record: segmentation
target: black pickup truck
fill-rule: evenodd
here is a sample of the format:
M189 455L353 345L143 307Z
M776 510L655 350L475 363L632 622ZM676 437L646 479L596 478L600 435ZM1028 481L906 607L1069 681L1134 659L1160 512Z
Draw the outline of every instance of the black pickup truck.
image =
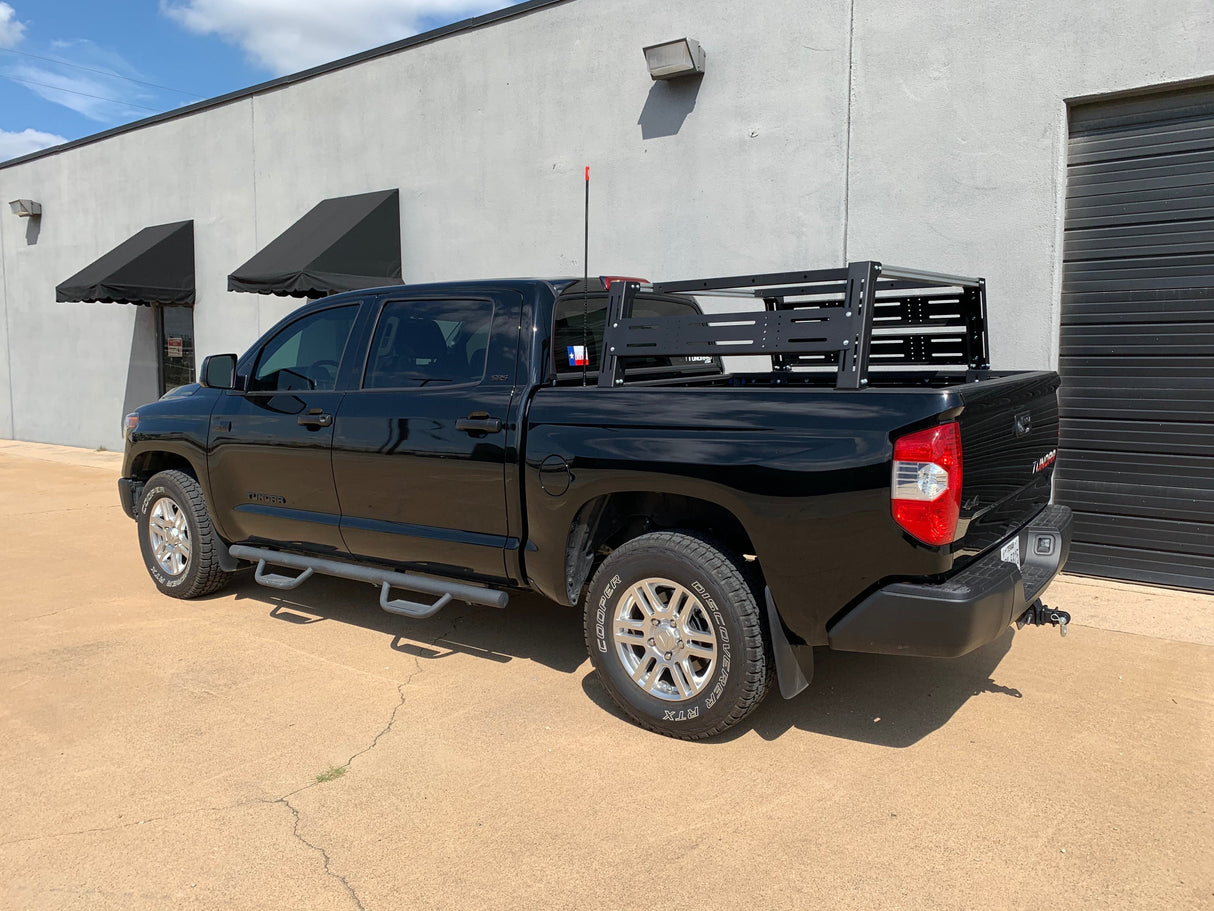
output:
M1070 510L1049 504L1058 432L1057 374L989 370L983 280L860 262L838 269L655 283L634 279L469 281L351 291L306 304L268 331L244 356L218 355L204 360L200 380L128 415L121 500L137 527L148 571L162 593L188 599L218 590L238 569L255 565L257 582L286 590L319 572L373 583L385 611L427 617L454 599L504 608L511 592L530 590L583 611L589 655L606 689L633 720L650 730L691 740L719 733L748 715L777 678L783 696L792 697L812 679L813 648L925 656L958 656L993 640L1012 622L1066 626L1067 614L1044 607L1039 595L1065 562L1070 542Z

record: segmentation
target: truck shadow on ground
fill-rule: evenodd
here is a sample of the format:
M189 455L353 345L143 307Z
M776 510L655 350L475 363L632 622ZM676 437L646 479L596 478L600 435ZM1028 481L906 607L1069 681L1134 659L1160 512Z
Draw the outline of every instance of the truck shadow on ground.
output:
M564 673L573 673L587 661L580 612L531 594L513 595L509 606L502 610L456 602L429 619L419 620L387 613L378 608L379 589L359 582L316 576L294 591L276 591L256 584L250 573L233 588L237 600L250 600L270 605L269 615L279 621L302 626L327 621L351 624L391 637L390 649L426 660L439 660L463 654L504 664L515 659L530 660Z
M753 732L770 741L793 729L891 748L907 748L945 725L970 698L985 694L1020 699L1020 691L995 681L994 672L1013 644L1014 634L1010 629L992 643L958 659L933 659L834 652L821 648L815 650L815 674L809 688L792 700L782 700L776 686L751 717L728 733L705 743L728 741ZM345 580L316 577L295 591L279 592L258 586L249 574L235 589L236 600L253 600L270 606L271 618L298 626L330 621L355 625L390 637L389 648L430 662L461 655L502 663L521 658L570 675L583 668L582 688L588 698L613 715L624 718L588 666L580 612L532 594L515 595L505 610L456 603L428 620L416 620L389 614L378 609L376 588Z
M893 748L907 748L945 725L970 698L986 693L1021 699L1020 690L996 683L991 675L1011 646L1014 635L1010 629L994 642L958 659L935 659L836 652L823 648L815 649L815 676L807 689L790 701L782 698L775 683L765 700L745 722L707 743L731 741L753 731L766 740L775 740L793 728L812 733ZM583 688L589 697L607 711L623 717L593 673L583 678Z
M940 659L834 652L824 648L815 649L815 677L808 688L792 700L782 700L776 687L752 717L752 728L765 739L774 739L793 727L823 735L894 748L907 748L945 725L970 698L992 693L1002 698L1023 698L1019 689L996 682L994 672L1011 647L1015 635L1010 628L995 641L960 658Z

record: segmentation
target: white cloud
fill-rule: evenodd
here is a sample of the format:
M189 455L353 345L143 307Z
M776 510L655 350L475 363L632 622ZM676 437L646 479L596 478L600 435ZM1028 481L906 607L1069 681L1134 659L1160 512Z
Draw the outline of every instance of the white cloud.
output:
M32 129L26 129L21 132L0 130L0 162L25 155L51 146L61 144L67 141L65 137Z
M13 7L5 2L0 2L0 48L13 48L21 41L26 27L24 23L16 19L16 13Z
M472 16L509 5L508 0L310 0L161 0L161 11L186 28L199 34L215 34L243 49L258 64L280 76L404 38L424 30L426 17L441 17L452 20Z
M117 53L84 39L52 42L52 49L86 66L112 71L115 75L59 67L52 63L19 63L0 68L0 75L21 84L44 99L68 108L98 122L111 123L145 116L156 111L146 104L152 96L123 76L135 76L139 72Z

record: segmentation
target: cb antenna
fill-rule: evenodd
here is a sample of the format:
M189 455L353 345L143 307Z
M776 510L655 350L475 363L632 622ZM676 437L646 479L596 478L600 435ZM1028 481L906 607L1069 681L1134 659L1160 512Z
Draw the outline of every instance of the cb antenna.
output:
M588 330L588 252L589 218L590 176L590 166L586 165L585 170L584 248L583 309L582 344L581 359L582 371L582 386L588 385L587 375L589 359Z

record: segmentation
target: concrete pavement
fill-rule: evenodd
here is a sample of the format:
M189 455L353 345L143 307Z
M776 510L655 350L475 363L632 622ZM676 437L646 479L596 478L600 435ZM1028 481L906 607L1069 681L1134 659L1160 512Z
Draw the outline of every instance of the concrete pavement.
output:
M1046 599L1075 616L1069 637L1029 628L953 662L820 652L812 689L789 703L773 697L724 741L689 745L644 733L618 718L588 667L577 614L537 598L516 599L505 612L459 605L421 623L384 614L370 586L321 578L287 594L260 589L248 577L220 595L189 604L161 597L145 575L132 523L116 505L117 456L0 441L0 770L0 908L667 908L1214 908L1214 597L1067 578Z

